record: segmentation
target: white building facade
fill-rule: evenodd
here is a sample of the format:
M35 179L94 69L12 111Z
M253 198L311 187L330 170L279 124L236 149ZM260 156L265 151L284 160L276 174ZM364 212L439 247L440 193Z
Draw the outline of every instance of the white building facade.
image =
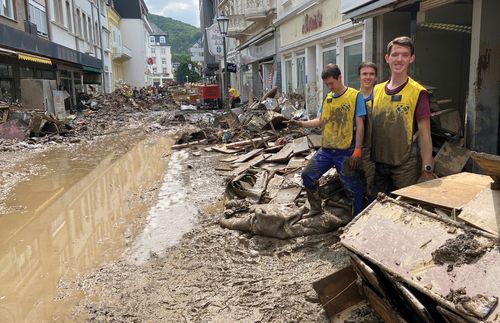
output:
M315 1L305 0L279 0L278 17L274 24L279 27L280 40L279 46L281 73L281 86L284 93L298 93L304 96L308 113L312 117L316 116L319 107L328 91L321 80L321 73L324 67L330 63L338 64L342 72L344 83L348 86L359 89L358 67L364 58L364 47L365 29L364 23L352 24L350 20L343 20L340 11L340 0L329 0Z
M151 56L153 64L151 66L152 72L153 84L158 85L162 85L165 80L173 79L172 62L171 47L169 41L168 34L160 29L159 27L151 23L152 32L149 36L149 42L151 49Z

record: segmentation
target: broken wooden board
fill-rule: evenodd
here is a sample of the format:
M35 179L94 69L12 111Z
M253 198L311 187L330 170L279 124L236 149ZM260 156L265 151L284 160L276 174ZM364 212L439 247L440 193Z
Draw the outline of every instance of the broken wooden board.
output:
M259 144L262 142L264 142L269 140L273 137L269 136L264 136L266 137L260 137L248 140L241 141L235 142L228 144L226 144L226 148L230 149L235 148L242 148L253 145L254 144Z
M500 228L500 191L492 189L488 187L483 190L469 202L463 206L462 212L459 214L458 218L489 233L499 236Z
M497 243L497 238L446 218L442 218L436 215L389 198L384 198L373 203L351 222L345 229L344 233L341 237L341 243L352 252L365 258L381 270L391 275L396 280L404 283L435 300L438 304L456 312L456 305L444 299L449 295L451 290L458 290L465 287L468 296L485 295L491 297L500 297L500 267L495 264L500 263L500 249L492 247ZM472 234L474 240L480 248L484 248L485 252L480 254L465 264L452 266L451 271L447 263L441 265L434 262L433 252L442 247L449 244L460 235ZM490 320L500 314L500 307L496 306L489 315ZM463 254L458 251L457 255Z
M482 153L473 152L471 156L477 164L483 173L488 175L492 177L494 181L491 185L491 189L500 190L500 156Z
M267 162L282 162L286 161L290 158L293 153L293 147L294 147L293 143L289 143L283 147L278 153L274 154L269 158L268 157Z
M309 135L307 136L311 144L311 147L315 148L319 148L321 147L322 135Z
M185 148L190 147L196 145L205 144L209 141L206 139L201 139L203 140L194 141L182 144L179 144L173 145L171 149L174 150L182 149Z
M471 200L480 192L485 188L489 186L492 181L490 177L471 173L464 172L458 174L432 180L394 191L394 194L415 200L450 209L460 209Z
M293 149L294 155L296 155L308 152L310 148L309 147L309 141L307 136L303 136L305 137L298 138L293 140Z
M440 176L446 176L456 174L461 172L465 166L471 155L471 151L465 148L453 143L445 142L434 159L435 163L435 173Z
M263 150L262 148L258 148L258 149L251 150L251 151L243 155L238 157L237 159L232 162L234 163L240 163L245 162L256 156L258 154L262 152Z
M356 281L357 277L356 274L351 266L342 269L322 279L317 281L312 284L319 297L321 303L324 309L330 317L332 317L340 313L346 309L360 302L364 299L360 293Z
M300 187L290 187L288 188L283 188L279 190L274 199L272 199L270 203L275 204L286 204L293 203L297 198L302 190L302 188Z
M244 149L236 149L228 148L227 145L222 145L224 146L213 146L211 147L213 151L214 151L226 154L233 154L241 151Z
M231 172L233 171L233 168L227 165L217 165L215 168L216 171L220 171Z
M251 167L255 166L267 159L270 155L259 155L248 161L242 164L232 171L231 175L229 176L236 176L241 174L247 170Z
M369 283L369 285L379 293L379 295L385 296L385 293L379 278L372 268L371 268L359 257L357 255L351 254L351 260L354 268L358 275Z
M439 126L444 130L448 131L454 134L461 134L462 124L460 113L457 109L453 108L442 110L432 113L432 118L434 121L438 121Z
M376 313L382 318L384 322L389 323L399 323L404 322L400 316L391 304L389 304L386 300L375 293L371 288L367 286L363 286L364 294L366 298Z
M286 168L291 169L300 168L304 167L307 163L307 160L303 157L292 157L288 163Z
M400 295L410 307L414 314L418 316L418 322L427 323L434 323L434 321L428 310L426 308L414 294L405 286L399 282L395 281L394 286Z
M224 158L219 160L219 162L223 162L227 163L232 162L239 158L238 156L232 156L230 157Z

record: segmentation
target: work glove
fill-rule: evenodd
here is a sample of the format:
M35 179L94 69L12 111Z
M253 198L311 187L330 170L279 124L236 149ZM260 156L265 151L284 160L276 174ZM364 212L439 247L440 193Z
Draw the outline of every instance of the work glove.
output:
M352 170L358 170L362 168L362 160L361 155L362 157L362 152L361 148L355 148L350 158L349 159L349 166L351 169Z

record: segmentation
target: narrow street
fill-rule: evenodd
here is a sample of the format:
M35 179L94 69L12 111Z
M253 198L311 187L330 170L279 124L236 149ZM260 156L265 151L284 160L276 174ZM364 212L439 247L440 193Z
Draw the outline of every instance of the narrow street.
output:
M102 137L90 142L2 153L3 177L12 179L3 182L5 195L2 203L0 260L3 264L0 301L3 322L34 321L107 321L111 322L156 321L329 321L310 284L349 263L347 254L338 243L338 235L333 233L283 240L269 238L223 229L218 223L224 208L224 177L214 173L214 167L221 154L204 152L193 154L199 149L171 150L175 135L183 126L147 133L129 125L122 132ZM24 176L11 178L22 168Z

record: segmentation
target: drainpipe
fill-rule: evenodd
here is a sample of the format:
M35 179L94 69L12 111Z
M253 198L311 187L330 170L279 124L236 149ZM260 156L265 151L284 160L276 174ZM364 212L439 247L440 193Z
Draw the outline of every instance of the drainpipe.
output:
M101 56L102 68L103 72L102 74L102 78L103 92L106 93L106 83L105 70L104 51L104 47L102 39L102 34L101 15L100 0L97 0L97 4L98 12L97 11L98 19L99 39Z

